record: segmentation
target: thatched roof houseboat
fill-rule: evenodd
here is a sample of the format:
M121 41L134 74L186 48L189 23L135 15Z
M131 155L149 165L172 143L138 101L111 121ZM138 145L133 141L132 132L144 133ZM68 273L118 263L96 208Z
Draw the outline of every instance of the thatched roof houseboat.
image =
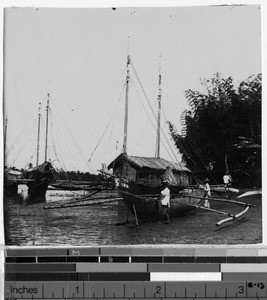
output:
M147 157L129 156L123 152L113 161L109 164L108 169L113 169L113 173L116 177L125 179L129 187L129 191L136 194L151 193L160 193L161 187L163 181L168 181L171 192L178 192L187 186L192 184L192 174L190 170L181 164L169 161L162 158Z

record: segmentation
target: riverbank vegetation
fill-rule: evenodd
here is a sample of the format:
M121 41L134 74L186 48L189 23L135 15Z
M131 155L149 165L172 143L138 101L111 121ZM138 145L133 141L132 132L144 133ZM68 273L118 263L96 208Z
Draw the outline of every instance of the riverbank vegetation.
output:
M182 156L183 162L200 178L208 177L215 183L222 183L222 177L228 170L233 178L236 186L257 187L261 187L261 110L262 88L262 75L260 74L250 77L242 82L235 89L232 77L222 78L217 72L212 79L205 79L201 81L204 92L195 91L190 89L184 92L190 108L182 114L181 118L182 132L178 133L173 124L169 121L169 129L176 146Z

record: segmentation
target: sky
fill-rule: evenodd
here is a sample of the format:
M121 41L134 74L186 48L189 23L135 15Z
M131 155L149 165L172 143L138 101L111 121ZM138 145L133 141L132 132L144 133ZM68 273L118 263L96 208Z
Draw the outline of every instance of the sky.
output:
M184 92L188 89L204 91L201 85L201 79L213 77L218 71L222 78L232 77L236 85L251 76L262 72L261 9L260 5L233 6L201 5L201 0L198 6L181 6L161 7L151 6L107 7L52 7L8 7L4 13L4 84L4 117L8 117L6 147L6 165L23 168L29 163L36 164L37 140L38 106L41 101L41 115L40 162L44 161L46 102L50 93L48 148L48 157L58 168L94 172L101 167L101 163L109 164L122 150L123 135L126 67L127 55L130 55L134 69L130 65L129 106L129 119L127 153L131 155L154 156L156 143L155 120L150 110L150 105L156 111L159 69L162 77L162 127L166 140L162 134L161 157L171 160L180 159L167 131L166 121L172 122L179 133L181 129L180 118L184 110L189 108Z

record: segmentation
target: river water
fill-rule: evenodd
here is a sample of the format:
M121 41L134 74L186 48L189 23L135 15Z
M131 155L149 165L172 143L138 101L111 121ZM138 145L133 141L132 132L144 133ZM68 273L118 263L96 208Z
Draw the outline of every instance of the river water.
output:
M126 220L126 210L120 203L116 202L88 206L50 209L44 209L44 206L57 203L65 203L75 196L76 199L84 195L84 191L78 192L48 190L46 196L47 203L42 203L30 205L26 205L22 200L25 196L26 191L23 187L19 187L20 193L19 197L5 197L4 202L4 217L5 239L6 245L27 246L86 246L119 245L186 244L210 244L214 245L237 244L254 244L262 242L262 217L261 198L257 197L245 198L248 203L255 204L257 208L251 208L245 215L241 221L218 227L214 225L225 216L199 209L191 214L171 220L171 224L159 223L141 223L138 230L134 225L134 221L124 225L117 224ZM226 211L241 211L243 207L232 208L229 204L221 203L219 209Z

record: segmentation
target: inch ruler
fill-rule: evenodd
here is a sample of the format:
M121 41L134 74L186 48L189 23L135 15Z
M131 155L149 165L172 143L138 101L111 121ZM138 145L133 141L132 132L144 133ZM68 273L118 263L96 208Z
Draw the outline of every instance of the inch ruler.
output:
M256 300L267 299L267 249L226 248L222 249L162 248L125 248L108 247L104 248L50 249L9 249L5 251L5 300L12 300L21 299L28 300L76 299L81 300L85 299L108 300L115 299L119 300L130 299L177 299L198 300L202 299L219 300L226 300L241 299Z
M127 282L106 281L92 282L75 282L71 281L67 282L7 282L5 288L5 300L20 299L32 299L41 300L60 299L129 299L152 299L156 298L165 299L185 299L189 300L208 299L226 300L239 299L267 299L267 282L207 282L203 281L193 282L145 282L141 281Z

